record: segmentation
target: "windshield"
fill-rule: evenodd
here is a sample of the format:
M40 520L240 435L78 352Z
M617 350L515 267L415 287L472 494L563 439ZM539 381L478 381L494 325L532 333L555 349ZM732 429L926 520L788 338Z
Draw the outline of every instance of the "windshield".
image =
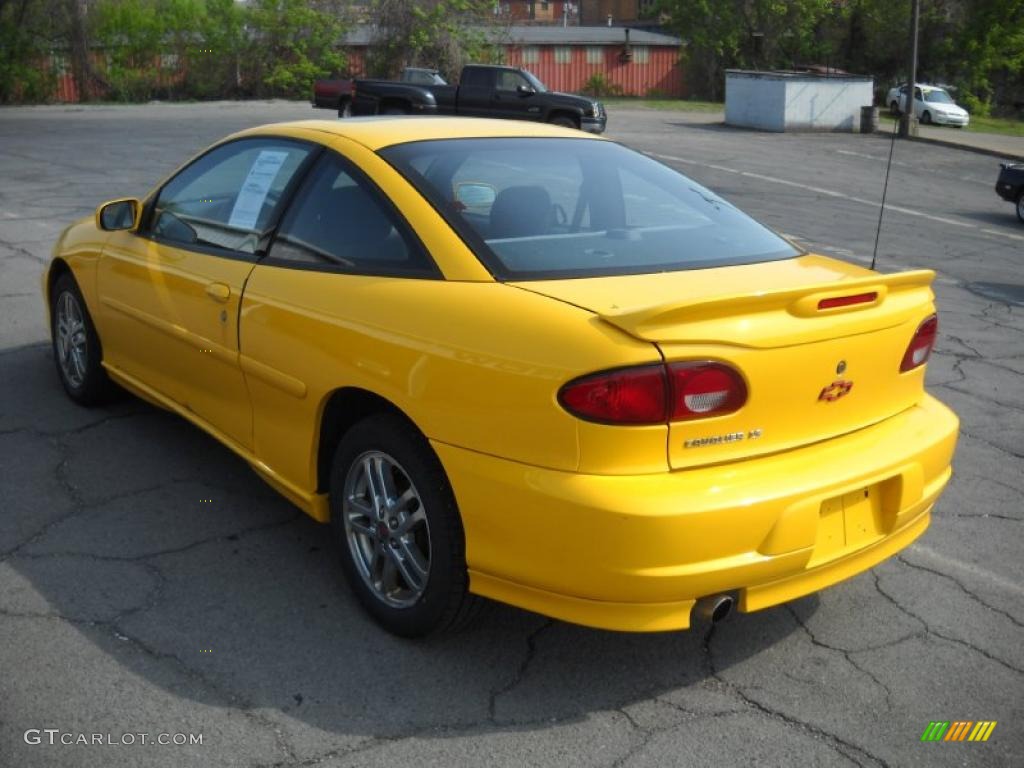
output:
M925 92L925 101L936 103L954 103L953 99L944 91L940 90L932 90Z
M606 140L545 138L495 138L412 142L384 149L380 153L422 192L462 237L495 276L504 279L536 279L663 272L741 264L789 258L800 255L797 249L701 185L648 157Z
M538 92L545 92L548 90L544 84L531 72L523 68L521 71L523 75L534 88Z

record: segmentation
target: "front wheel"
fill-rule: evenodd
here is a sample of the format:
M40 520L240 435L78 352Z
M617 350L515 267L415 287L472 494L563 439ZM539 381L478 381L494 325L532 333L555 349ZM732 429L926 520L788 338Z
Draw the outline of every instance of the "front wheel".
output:
M1018 219L1022 222L1024 222L1024 189L1018 195L1016 203L1016 212Z
M441 463L425 438L403 418L395 414L377 414L357 423L344 437L335 454L330 477L330 502L332 527L347 580L359 602L386 630L404 637L418 637L462 625L480 599L469 594L464 535L456 502Z
M580 128L578 122L571 117L566 115L558 115L550 120L551 124L563 127L576 129Z
M400 107L389 107L383 110L382 114L387 115L407 115L410 113L407 109Z
M921 120L922 124L928 125L932 123L932 117L929 111L924 111L922 115Z
M346 99L339 107L338 114L339 118L348 118L352 117L352 105L351 100Z
M898 116L900 113L899 104L895 101L890 102L890 114Z
M98 336L78 286L71 273L65 273L56 280L51 296L51 339L58 375L68 396L80 405L91 406L106 402L117 391L101 364L102 354Z

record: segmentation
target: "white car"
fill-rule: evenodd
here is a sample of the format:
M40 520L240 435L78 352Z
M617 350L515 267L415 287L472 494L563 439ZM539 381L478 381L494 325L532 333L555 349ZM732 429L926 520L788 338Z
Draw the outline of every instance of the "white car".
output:
M956 104L947 91L939 87L919 84L915 87L914 100L914 114L921 123L952 125L963 128L969 124L969 113ZM886 100L892 114L899 114L906 103L907 87L905 84L890 89Z

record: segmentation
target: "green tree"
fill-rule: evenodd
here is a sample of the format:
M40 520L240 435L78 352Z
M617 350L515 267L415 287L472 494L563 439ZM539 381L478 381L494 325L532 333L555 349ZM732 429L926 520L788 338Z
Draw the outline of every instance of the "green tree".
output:
M374 23L374 37L367 66L372 75L396 77L405 66L421 66L439 69L450 81L456 79L464 64L470 62L493 63L501 60L501 50L497 43L504 30L494 23L494 3L490 0L372 0L371 7Z
M670 28L684 40L682 59L694 95L720 101L724 92L724 72L726 68L782 68L831 56L830 40L819 31L843 8L828 0L662 0L661 10L668 15Z
M340 44L347 25L345 15L349 4L338 0L253 0L248 6L246 18L247 32L245 63L241 73L242 82L250 93L259 96L309 97L315 78L327 76L343 69L347 60Z
M36 101L45 99L52 89L55 78L51 68L39 66L41 62L50 57L52 48L58 41L54 36L53 18L60 15L54 3L42 3L31 0L0 0L0 104L15 101Z

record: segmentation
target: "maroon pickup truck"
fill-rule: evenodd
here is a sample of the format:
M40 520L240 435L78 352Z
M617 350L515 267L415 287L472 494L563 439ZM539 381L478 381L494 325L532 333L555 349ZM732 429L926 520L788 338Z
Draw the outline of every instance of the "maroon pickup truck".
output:
M312 105L315 108L334 109L338 111L339 117L351 117L351 106L354 89L354 79L321 79L314 82ZM402 72L400 82L422 85L445 85L446 81L441 76L438 71L424 68L407 67Z

